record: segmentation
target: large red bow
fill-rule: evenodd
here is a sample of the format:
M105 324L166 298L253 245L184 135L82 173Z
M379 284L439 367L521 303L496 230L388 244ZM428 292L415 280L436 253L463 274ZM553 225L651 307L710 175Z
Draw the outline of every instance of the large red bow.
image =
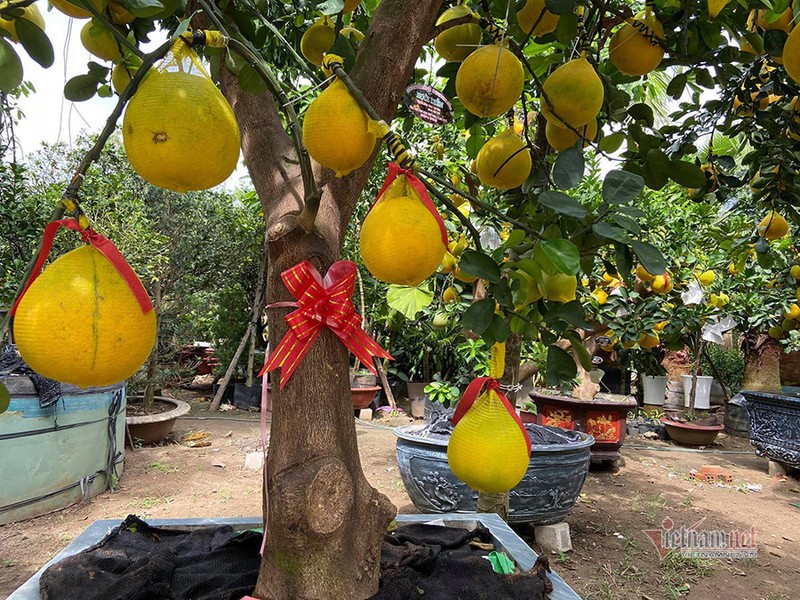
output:
M283 282L298 302L273 303L270 307L292 306L298 309L286 316L289 330L262 369L260 376L276 368L281 368L280 389L284 387L323 327L329 327L353 354L368 368L376 373L371 357L393 358L361 329L362 317L355 312L351 299L355 287L356 265L350 261L338 261L331 266L324 279L310 262L303 261L281 274Z
M531 441L519 416L514 408L503 392L499 382L491 377L480 377L474 379L469 385L457 405L455 412L451 418L451 422L455 425L461 420L477 399L485 385L486 391L492 390L496 393L507 411L521 429L526 443L529 456L531 452Z

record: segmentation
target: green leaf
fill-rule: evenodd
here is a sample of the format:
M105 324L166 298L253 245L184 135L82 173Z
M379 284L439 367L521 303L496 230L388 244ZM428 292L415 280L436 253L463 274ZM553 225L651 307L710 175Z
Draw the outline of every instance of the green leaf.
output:
M342 35L338 35L333 45L327 53L337 54L343 58L343 65L346 72L351 71L355 61L355 50L349 39Z
M625 229L629 232L637 236L641 234L641 229L639 225L633 220L623 215L619 214L611 214L610 217L616 224Z
M158 0L127 0L125 4L126 9L137 17L149 17L157 15L165 9L163 3Z
M644 121L649 127L653 127L654 123L654 114L652 108L646 104L642 103L638 103L629 107L627 113L633 118L638 121Z
M656 274L664 273L666 270L666 262L660 250L651 244L644 242L631 240L630 245L642 265L649 273Z
M238 75L241 88L247 93L253 96L259 96L265 93L267 89L266 85L263 80L252 66L246 63L242 67Z
M343 10L344 6L344 0L325 0L327 1L321 2L317 5L317 9L325 15L334 15L339 13Z
M499 283L501 275L499 266L491 257L483 253L473 250L467 250L461 255L458 267L467 274L479 277L493 283Z
M0 414L4 413L9 407L10 403L10 394L8 390L4 384L0 382Z
M603 222L599 222L592 225L592 230L599 236L625 244L629 244L631 241L627 233L621 228L619 226Z
M577 299L560 306L558 310L557 317L563 320L574 327L579 327L588 331L592 330L592 325L586 321L586 317L583 305Z
M687 161L673 160L671 163L670 176L675 182L688 188L704 188L706 184L706 178L704 172L696 165Z
M466 143L466 149L467 153L470 158L475 159L482 146L483 146L485 141L481 131L474 131L473 130Z
M98 81L92 75L83 74L74 77L67 81L64 88L64 94L67 100L74 102L80 102L85 101L93 97L97 93Z
M466 329L472 331L480 336L490 327L495 309L495 301L489 297L472 304L464 313L462 319L462 326Z
M582 368L587 371L591 371L594 367L589 353L586 349L578 335L573 332L567 332L565 336L571 343L573 353L580 363Z
M599 147L603 152L614 154L621 146L626 137L623 132L617 132L601 139L599 143Z
M0 92L10 92L19 86L23 80L23 68L21 60L12 46L0 36Z
M686 73L679 73L669 83L666 90L667 94L674 99L679 99L682 95L688 80Z
M582 219L587 215L587 211L581 203L564 193L556 191L545 191L540 194L538 198L539 204L547 207L558 213L577 218Z
M557 15L562 15L569 11L572 11L577 3L577 0L545 0L545 5L548 11Z
M489 347L495 343L501 343L506 341L510 334L510 330L504 319L499 315L495 313L492 316L489 326L483 334L482 337Z
M54 63L54 51L51 43L49 39L42 29L34 23L24 18L15 20L17 36L20 42L30 57L44 68L49 68Z
M583 177L585 167L585 163L582 149L576 146L560 152L556 158L552 173L554 183L561 189L569 189L577 185Z
M606 176L603 183L602 195L604 200L610 204L625 204L637 197L644 190L644 180L641 176L627 171L619 170L612 170Z
M571 355L561 348L553 344L548 347L545 382L549 386L556 386L563 382L573 379L577 374L577 367Z
M535 248L542 252L552 264L562 273L569 275L574 275L578 273L580 269L580 253L576 245L570 241L565 239L554 239L556 240L541 241L537 243Z
M432 302L434 295L427 283L416 287L390 284L387 291L387 302L390 307L404 315L409 320L414 319L417 314Z

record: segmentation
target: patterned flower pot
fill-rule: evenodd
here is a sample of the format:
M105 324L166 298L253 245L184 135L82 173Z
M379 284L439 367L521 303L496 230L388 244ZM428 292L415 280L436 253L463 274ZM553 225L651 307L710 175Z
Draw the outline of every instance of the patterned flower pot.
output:
M746 400L746 406L750 419L750 442L756 449L756 454L786 465L800 468L800 397L772 393L751 391L741 391Z
M532 392L528 395L537 406L537 424L548 425L587 433L595 439L595 443L591 450L591 457L593 461L616 460L620 458L619 450L625 439L627 413L638 406L635 398L627 396L600 395L592 400L582 400L570 397Z
M551 524L563 521L576 502L588 472L592 437L576 431L572 441L564 444L533 444L527 473L522 480L510 493L509 521ZM415 507L421 512L443 513L476 511L478 493L470 488L453 474L447 462L448 439L437 439L416 435L425 425L410 425L393 429L397 438L397 461L405 487Z

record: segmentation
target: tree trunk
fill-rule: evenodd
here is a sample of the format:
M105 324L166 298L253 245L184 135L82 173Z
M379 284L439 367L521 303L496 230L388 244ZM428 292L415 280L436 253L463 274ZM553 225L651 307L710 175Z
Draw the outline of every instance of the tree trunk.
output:
M740 343L744 356L744 375L741 389L772 392L781 392L780 371L780 358L783 353L782 346L775 340L764 333L752 330L741 337Z
M162 302L162 297L161 280L157 278L154 283L154 310L156 318L156 338L154 346L148 360L146 375L146 383L143 400L143 409L146 414L152 409L158 384L157 380L158 372L159 350L159 335L163 309Z
M378 590L380 541L395 512L387 498L371 487L364 477L359 457L350 397L347 350L333 333L323 330L283 390L279 389L278 371L272 371L273 413L268 460L268 493L267 542L254 597L273 600L338 598L343 600L368 598ZM281 272L307 259L323 274L339 258L347 225L373 165L376 153L364 166L345 178L335 179L330 171L317 170L316 176L323 194L313 233L286 226L286 217L302 209L303 189L294 148L283 127L273 98L267 94L255 98L244 93L233 75L222 70L222 89L233 107L242 133L242 153L263 207L269 230L268 304L293 300L280 278ZM379 5L350 74L373 107L387 122L391 120L441 5L441 0L384 0ZM288 330L284 318L292 309L278 308L268 310L270 347L275 348Z

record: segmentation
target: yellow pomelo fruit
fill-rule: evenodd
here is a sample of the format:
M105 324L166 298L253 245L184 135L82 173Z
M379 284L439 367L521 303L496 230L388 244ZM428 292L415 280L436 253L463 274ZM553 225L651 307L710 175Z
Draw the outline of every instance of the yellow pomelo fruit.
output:
M92 17L93 15L90 11L85 9L80 4L79 0L74 0L75 3L72 3L67 0L50 0L50 4L56 9L70 17L78 19L87 19ZM105 8L106 0L92 0L92 3L98 11L102 12Z
M643 15L639 15L632 24L628 23L623 24L612 37L609 48L609 57L611 61L624 75L640 76L648 74L658 67L664 57L664 50L659 41L664 42L664 32L663 27L652 12L648 11Z
M126 65L123 61L119 61L112 69L111 76L112 87L117 94L121 94L130 81L133 76L139 68L138 66Z
M45 21L39 9L34 3L30 5L22 8L23 14L19 18L26 19L39 27L40 29L45 30ZM10 41L16 42L20 41L16 32L15 18L7 19L0 15L0 28L10 33ZM0 2L0 7L4 7L9 3L5 2Z
M444 290L442 298L444 302L449 303L457 303L459 300L459 295L457 290L454 286L450 286Z
M721 309L729 303L729 299L728 295L724 293L718 294L711 294L709 302L711 305Z
M542 292L544 297L550 301L565 303L575 300L576 296L577 282L577 278L573 275L569 275L561 273L554 275L550 275L542 271Z
M337 177L341 177L362 166L371 155L375 146L376 136L371 121L352 96L343 82L337 79L314 100L306 111L303 122L303 141L311 157L322 165L335 171Z
M797 288L796 291L795 295L798 302L800 302L800 288Z
M797 304L792 304L788 312L783 315L785 319L794 320L800 318L800 306Z
M668 323L667 321L661 321L654 326L653 329L656 332L663 332L666 327Z
M530 153L524 142L511 129L507 130L485 143L478 153L476 160L477 175L483 184L496 189L510 189L518 187L526 180L530 173L532 165Z
M380 281L402 285L416 286L435 272L441 263L446 251L439 224L434 216L418 197L395 196L379 199L363 221L360 234L360 251L364 264L372 275Z
M771 326L768 331L769 336L777 340L782 338L784 333L783 329L778 326Z
M618 279L612 275L606 272L604 272L602 276L602 281L603 279L604 284L609 285L615 281L618 281Z
M327 16L323 16L313 24L304 33L301 39L300 49L303 56L310 62L318 66L321 66L324 53L328 51L334 44L336 35L333 21Z
M542 294L538 284L527 272L521 270L517 270L510 276L515 280L519 281L519 288L513 291L513 301L516 309L519 310L542 298Z
M607 301L608 295L603 289L598 287L593 291L591 295L595 298L599 305L604 305Z
M556 122L547 121L545 131L548 142L554 150L559 151L575 146L579 139L578 135L568 128L559 126ZM598 127L597 119L593 119L587 124L576 128L587 141L584 141L583 146L585 147L589 145L589 141L593 141L597 135Z
M594 68L585 58L581 57L570 61L556 69L545 81L543 87L544 94L540 102L541 111L545 118L558 124L564 122L577 129L586 124L597 116L602 106L604 95L603 83Z
M800 265L793 265L790 270L790 274L794 279L799 280L800 280Z
M92 18L81 30L80 35L81 43L90 53L99 58L105 60L121 60L122 56L116 40L113 35L103 24Z
M788 224L784 217L783 217L775 211L772 211L764 217L758 226L758 233L770 241L782 238L788 233Z
M541 36L551 32L556 29L560 17L547 10L545 6L545 0L527 0L523 8L517 14L517 18L520 26L525 33L534 36Z
M776 20L768 21L767 11L761 10L757 11L756 24L757 26L765 30L770 30L777 29L789 33L793 26L793 16L791 7L788 7Z
M646 333L642 333L639 338L638 342L640 347L644 349L651 349L656 347L659 343L660 339L656 332L650 334Z
M454 278L464 283L472 283L477 281L478 277L467 273L462 271L458 266L453 272Z
M340 33L342 36L355 43L355 47L358 48L359 44L364 41L364 34L359 30L353 27L346 27L341 30Z
M652 282L656 275L651 274L641 265L639 265L636 270L636 276L643 281L648 282Z
M343 13L347 14L353 12L360 4L361 0L345 0L344 4Z
M447 61L461 62L475 50L481 41L481 30L478 23L466 23L449 28L438 35L434 41L435 49L440 56ZM452 20L470 15L472 11L468 6L460 4L445 11L436 22L437 26Z
M796 83L800 83L800 27L795 27L788 36L784 46L783 53L784 67L787 73Z
M488 45L475 50L464 60L456 75L456 92L464 107L478 117L491 117L503 114L513 107L522 94L524 83L524 74L522 64L508 49L497 45Z
M713 270L708 270L698 275L698 280L701 285L705 286L710 285L715 281L716 275Z
M625 349L629 349L633 348L636 344L636 340L630 340L623 343L622 344L622 348Z
M670 277L667 273L663 273L663 274L655 276L651 283L651 289L655 292L661 294L669 293L673 288L673 284Z
M96 249L87 245L65 254L48 266L29 288L19 305L14 321L14 337L21 355L32 369L45 377L83 387L110 385L122 381L131 376L142 366L153 348L156 335L155 311L151 310L144 314L131 289L112 264Z
M790 331L794 330L798 328L798 324L796 320L784 319L780 326L784 331Z
M448 274L454 271L457 267L458 260L448 251L446 251L443 256L442 263L440 270L443 274Z
M180 192L208 189L225 181L235 168L239 157L240 133L231 107L208 76L180 71L151 72L128 103L122 126L124 147L133 168L143 178L154 185Z
M108 8L111 19L114 23L123 25L132 23L137 18L120 3L113 0L109 4Z
M722 10L728 4L729 0L707 0L707 4L709 16L711 20L715 19Z
M510 413L495 391L489 390L480 396L455 426L448 444L448 463L454 474L471 488L484 493L502 493L510 490L518 484L527 471L529 463L529 456L525 434L517 421Z

